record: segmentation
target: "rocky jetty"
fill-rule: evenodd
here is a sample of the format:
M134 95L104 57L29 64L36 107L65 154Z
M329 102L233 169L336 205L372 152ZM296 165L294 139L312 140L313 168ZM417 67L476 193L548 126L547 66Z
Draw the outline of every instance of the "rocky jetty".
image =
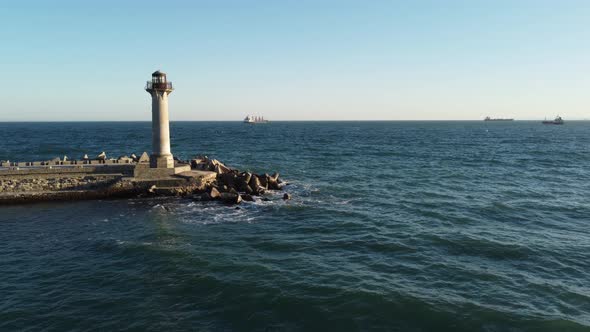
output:
M279 174L257 174L232 168L217 160L202 156L189 160L174 159L175 167L179 171L172 174L157 172L161 170L150 168L150 158L145 151L140 157L132 153L109 159L104 151L91 160L86 153L81 160L71 160L65 156L61 159L57 157L49 161L31 162L1 162L0 166L5 167L0 173L0 204L4 204L50 200L89 199L117 197L136 197L169 196L185 197L200 201L218 201L228 204L237 204L259 200L269 200L265 193L282 190L286 183L279 178ZM285 192L282 199L291 199L290 195Z
M202 157L201 156L190 160L191 168L196 170L216 172L216 179L209 186L205 192L192 196L196 200L218 200L228 204L239 204L243 201L256 201L256 196L260 196L269 191L277 191L282 190L287 183L281 180L278 173L268 174L257 174L232 168L227 166L216 159L210 159L206 156Z

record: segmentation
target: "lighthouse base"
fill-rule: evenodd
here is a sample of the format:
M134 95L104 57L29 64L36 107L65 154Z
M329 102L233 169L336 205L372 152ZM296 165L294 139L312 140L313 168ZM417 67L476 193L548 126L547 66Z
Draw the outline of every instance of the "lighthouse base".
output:
M164 179L172 177L178 174L186 172L191 170L190 165L178 165L172 168L153 168L146 164L137 164L134 170L134 178L143 180L150 179Z
M174 168L174 160L172 155L171 154L165 155L156 155L154 154L150 156L150 167L153 168Z

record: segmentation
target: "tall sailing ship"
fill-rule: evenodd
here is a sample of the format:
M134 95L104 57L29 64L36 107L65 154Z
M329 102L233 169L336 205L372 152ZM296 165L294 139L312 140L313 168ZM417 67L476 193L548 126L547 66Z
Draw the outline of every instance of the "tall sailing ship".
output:
M261 116L254 116L248 115L244 120L243 122L246 123L250 124L267 123L270 121L263 118L265 117Z

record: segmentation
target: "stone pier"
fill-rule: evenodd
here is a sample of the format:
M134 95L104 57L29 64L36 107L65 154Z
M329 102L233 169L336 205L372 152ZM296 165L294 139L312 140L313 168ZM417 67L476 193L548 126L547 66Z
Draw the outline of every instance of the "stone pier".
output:
M192 170L189 164L181 164L177 162L176 167L171 168L179 172L173 175L168 172L158 173L158 168L149 168L149 160L142 162L127 162L119 164L112 160L22 162L2 163L0 171L0 204L10 204L57 200L74 200L125 197L134 197L152 193L156 190L160 193L172 195L197 193L205 191L211 182L215 181L216 176L215 172Z

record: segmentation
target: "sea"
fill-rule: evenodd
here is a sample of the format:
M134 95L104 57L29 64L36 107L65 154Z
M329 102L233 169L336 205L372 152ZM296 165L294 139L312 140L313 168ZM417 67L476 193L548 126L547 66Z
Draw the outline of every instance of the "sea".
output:
M43 203L0 207L0 331L425 331L590 331L590 122L567 121L564 126L544 125L537 121L492 122L476 121L431 121L349 122L277 122L249 125L238 122L171 122L172 152L183 160L202 154L236 168L261 173L279 172L292 199L284 201L281 193L267 193L268 201L245 202L237 207L182 198L129 199ZM52 123L0 123L0 159L15 161L47 160L65 155L73 159L105 153L115 157L150 151L151 126L149 122L58 122Z

